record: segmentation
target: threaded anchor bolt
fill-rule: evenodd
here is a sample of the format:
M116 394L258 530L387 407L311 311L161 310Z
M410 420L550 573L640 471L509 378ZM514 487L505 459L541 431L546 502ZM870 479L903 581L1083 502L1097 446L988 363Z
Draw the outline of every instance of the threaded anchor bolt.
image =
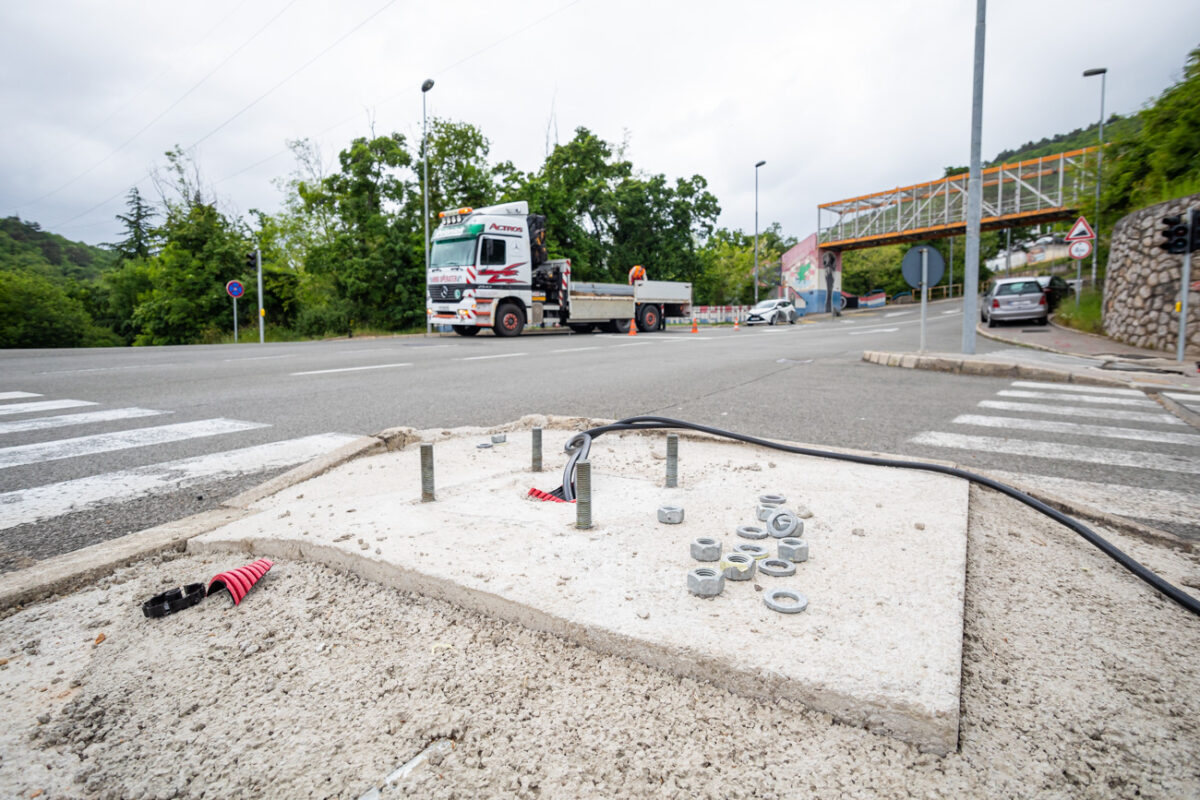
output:
M668 489L677 487L678 475L678 434L667 434L666 482L665 485Z
M532 429L532 472L538 472L542 471L542 430L539 426Z
M421 443L420 447L422 502L431 502L435 500L434 483L433 443Z
M590 460L581 460L576 465L576 505L577 515L576 528L583 530L589 529L593 526L592 519L591 488L591 481Z

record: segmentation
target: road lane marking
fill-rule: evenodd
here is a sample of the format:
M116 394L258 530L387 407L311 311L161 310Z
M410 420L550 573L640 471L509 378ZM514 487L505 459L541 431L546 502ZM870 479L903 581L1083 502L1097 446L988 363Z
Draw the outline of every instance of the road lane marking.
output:
M890 317L910 314L913 313L913 310L906 310L904 311L896 311L888 312L883 315L885 318Z
M517 353L506 353L480 356L466 357L461 357L454 360L466 361L485 360L492 359L516 357L528 355L526 352L519 352Z
M1031 441L927 431L913 437L909 442L935 447L967 450L981 454L999 453L1063 461L1070 461L1192 474L1200 474L1200 459L1165 453L1111 449L1049 442Z
M1076 402L1144 407L1162 408L1153 400L1105 396L1093 396L1082 394L1071 394L1017 390L1003 390L996 392L997 396L1047 400L1066 400Z
M16 399L39 397L44 396L40 394L18 391L13 391L11 392L0 392L0 401L4 401Z
M57 410L98 405L94 402L64 399L66 400L37 401L25 403L18 403L0 406L0 415L6 415Z
M989 475L1004 482L1044 490L1065 499L1075 500L1112 514L1177 524L1194 525L1200 518L1200 495L1173 491L1118 484L1089 482L1055 476L1036 475L987 470Z
M860 330L848 333L847 335L863 335L877 333L882 333L895 332L899 330L899 328L891 327L893 328L872 329Z
M1072 384L1066 385L1059 383L1028 381L1014 381L1010 385L1017 388L1044 389L1089 394L1099 394L1145 398L1145 393L1139 390L1105 387Z
M599 346L586 346L584 347L568 348L552 350L551 353L567 353L587 351L598 350L602 348Z
M953 309L941 312L942 315L950 315L962 313L962 309Z
M0 468L5 468L160 444L245 431L270 426L266 424L219 418L145 428L38 443L0 448Z
M229 358L223 359L224 362L229 362L250 361L276 359L293 357L297 354L279 354L277 355L255 356L251 357Z
M1071 406L986 400L979 403L979 407L1007 411L1022 411L1061 416L1086 417L1133 422L1142 422L1175 425L1186 425L1187 423L1168 413L1146 412L1076 406Z
M1200 444L1200 435L1184 433L1056 421L1011 417L966 414L956 417L952 422L956 424L1063 434L1134 440L1196 446Z
M410 363L391 363L389 364L373 365L365 366L342 368L296 372L291 373L292 376L300 376L348 372L392 368L405 367L413 365Z
M166 414L170 412L133 407L83 413L52 416L6 422L0 422L0 434L5 434L77 425L81 425Z
M176 490L205 481L289 466L307 461L331 451L358 438L348 435L327 433L151 465L0 494L0 530L80 510L103 503L121 501L141 496Z

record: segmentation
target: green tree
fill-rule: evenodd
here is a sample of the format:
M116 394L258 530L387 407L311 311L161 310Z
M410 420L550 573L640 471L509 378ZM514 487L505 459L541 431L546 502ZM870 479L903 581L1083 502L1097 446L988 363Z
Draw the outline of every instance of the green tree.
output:
M68 296L65 291L48 278L28 272L0 272L0 348L61 347L77 347L85 344L93 325L81 302Z
M145 203L136 185L128 192L126 204L129 212L124 215L115 215L125 228L126 236L122 241L110 246L115 252L120 262L138 258L145 259L150 257L153 240L153 228L149 221L155 216L152 207Z

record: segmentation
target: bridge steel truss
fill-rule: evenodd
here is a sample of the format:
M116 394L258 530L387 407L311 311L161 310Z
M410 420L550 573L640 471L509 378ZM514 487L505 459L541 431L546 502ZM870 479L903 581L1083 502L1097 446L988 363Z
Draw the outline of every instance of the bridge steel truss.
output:
M932 181L818 205L818 241L820 248L839 251L962 235L966 229L968 173L964 173ZM1100 148L1091 147L984 169L982 175L983 230L988 230L1075 219L1082 205L1093 197Z

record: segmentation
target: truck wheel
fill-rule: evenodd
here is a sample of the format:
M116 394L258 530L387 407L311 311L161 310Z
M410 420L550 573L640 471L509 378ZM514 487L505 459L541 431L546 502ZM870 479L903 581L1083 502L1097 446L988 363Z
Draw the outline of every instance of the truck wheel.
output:
M630 324L630 320L611 320L601 325L602 329L607 333L624 334L628 333Z
M468 337L478 334L480 329L476 326L471 326L455 325L451 327L457 335Z
M650 332L658 329L661 317L657 306L651 305L644 305L639 310L637 314L637 326L639 331L644 332Z
M568 324L568 326L574 333L584 334L591 333L595 326L592 324Z
M502 337L512 337L520 335L525 323L524 315L519 307L512 303L505 303L500 306L496 314L496 321L493 326L495 334Z

